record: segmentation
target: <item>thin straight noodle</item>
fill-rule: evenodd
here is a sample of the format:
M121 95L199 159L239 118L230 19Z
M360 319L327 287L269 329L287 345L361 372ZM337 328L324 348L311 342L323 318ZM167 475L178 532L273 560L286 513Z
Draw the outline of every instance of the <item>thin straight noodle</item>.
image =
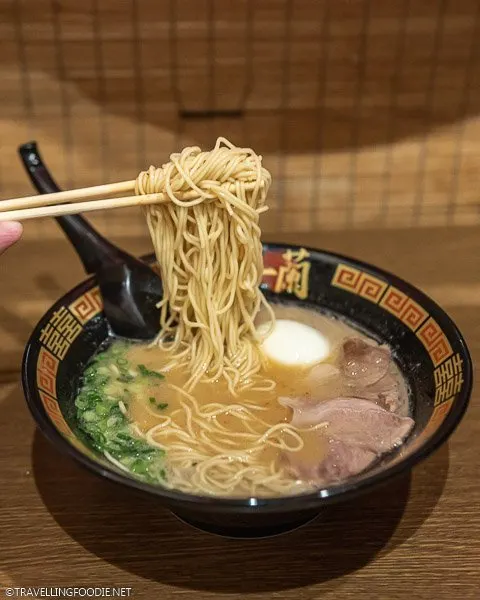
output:
M215 402L200 406L194 396L178 386L169 383L170 388L182 397L181 408L176 410L162 423L154 426L142 435L149 443L168 452L168 479L166 486L191 493L234 495L241 493L255 493L259 490L277 494L298 491L298 483L281 467L273 461L265 465L260 460L264 448L269 446L295 452L303 447L303 441L299 434L299 430L288 423L269 424L244 405L226 405L220 413L219 404ZM245 429L241 431L225 428L215 418L228 410ZM185 417L191 420L185 431ZM257 429L250 427L250 423L255 423Z
M273 326L274 316L259 287L263 272L262 247L260 240L259 212L266 209L265 203L272 176L261 164L261 157L248 148L238 148L222 137L218 139L213 150L204 153L197 147L186 148L180 153L172 154L169 162L158 168L151 167L136 178L136 194L164 192L171 202L147 206L145 210L148 225L164 284L164 297L160 305L160 332L155 342L170 354L169 367L180 364L191 374L184 387L191 391L201 381L211 382L221 379L226 380L229 391L234 395L248 388L272 389L274 382L258 381L263 359L258 345L262 339L256 331L255 318L262 306L266 308ZM199 196L188 201L181 200L179 194L193 190Z

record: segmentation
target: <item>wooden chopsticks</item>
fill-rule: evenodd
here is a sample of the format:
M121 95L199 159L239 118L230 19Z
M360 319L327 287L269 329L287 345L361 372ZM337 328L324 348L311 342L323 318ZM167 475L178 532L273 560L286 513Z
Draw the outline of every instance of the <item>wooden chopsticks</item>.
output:
M138 203L140 197L133 195L126 198L104 199L92 201L92 199L109 196L120 193L133 192L135 188L135 180L127 181L53 193L6 200L0 202L0 221L23 220L44 217L49 217L86 212L108 208L115 208L111 202L117 203L119 207L128 206Z
M1 201L0 204L0 222L5 221L22 221L36 218L61 216L101 210L145 205L162 202L169 199L163 194L151 194L147 195L142 195L108 199L94 200L75 203L50 206L39 206L32 208L28 208L1 212Z
M21 198L4 200L0 202L0 211L17 210L45 206L52 204L58 204L84 200L95 198L99 198L121 193L133 192L135 188L135 180L131 180L110 184L101 185L65 191L40 195L29 196Z
M134 194L117 198L105 198L119 193L134 192L135 188L135 180L114 183L42 195L38 195L0 201L0 221L20 221L37 218L58 216L110 209L161 203L169 200L168 196L163 193L140 195ZM185 201L192 200L198 197L198 193L194 189L176 195ZM221 186L233 189L236 183L228 183ZM251 183L252 189L255 184Z

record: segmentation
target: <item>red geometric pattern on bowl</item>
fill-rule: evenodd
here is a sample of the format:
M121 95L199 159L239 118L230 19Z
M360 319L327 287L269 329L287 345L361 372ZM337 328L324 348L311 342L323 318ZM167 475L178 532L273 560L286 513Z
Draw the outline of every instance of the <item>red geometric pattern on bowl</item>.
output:
M429 354L435 367L439 365L452 355L453 351L449 342L445 335L442 334L442 336L431 350Z
M83 325L103 310L103 304L99 288L96 287L83 295L72 303L69 307L72 312Z
M56 357L43 347L42 346L39 353L37 365L37 385L39 389L43 390L56 399L56 377L58 369L59 361Z
M425 320L428 316L428 312L405 294L392 285L387 291L380 303L383 308L398 318L414 332Z
M369 274L363 273L358 285L358 295L374 303L378 303L388 286L386 282L379 279Z
M74 438L75 436L66 422L61 412L58 402L53 398L41 391L39 391L40 398L47 414L58 430L64 435L70 438Z
M354 268L343 264L338 264L336 271L332 280L332 285L343 289L352 293L357 293L362 274L360 270Z
M427 435L436 430L445 419L454 403L454 398L451 398L446 401L435 408L429 421L424 431Z
M419 329L416 334L426 348L435 367L436 367L453 354L453 351L447 338L436 321L430 317Z
M386 282L372 275L363 272L353 267L346 265L340 263L337 268L332 280L332 285L358 295L374 303L378 303L388 286Z
M59 360L49 352L49 351L42 347L39 352L37 368L48 373L50 373L54 376L56 376L58 369L59 364Z

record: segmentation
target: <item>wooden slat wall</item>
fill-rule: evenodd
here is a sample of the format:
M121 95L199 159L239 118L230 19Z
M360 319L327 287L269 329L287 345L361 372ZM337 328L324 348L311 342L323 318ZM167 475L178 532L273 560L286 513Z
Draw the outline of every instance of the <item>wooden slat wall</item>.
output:
M320 228L383 227L479 224L478 159L480 155L479 0L149 0L0 0L0 193L2 198L29 193L31 189L15 154L17 144L35 137L49 165L63 186L79 186L134 177L139 169L166 161L169 153L193 142L208 148L219 134L237 143L251 145L262 154L275 179L269 204L273 207L262 223L266 231L306 231ZM139 210L125 210L99 214L92 219L109 235L138 234L144 226ZM27 236L57 236L53 222L28 223ZM220 113L214 118L185 118L182 112L213 111Z

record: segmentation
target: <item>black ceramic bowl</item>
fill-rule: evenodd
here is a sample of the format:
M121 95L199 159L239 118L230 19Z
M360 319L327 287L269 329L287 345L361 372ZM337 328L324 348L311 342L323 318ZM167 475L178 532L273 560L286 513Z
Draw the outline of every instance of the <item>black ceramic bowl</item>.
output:
M325 504L345 500L410 469L440 446L451 434L463 416L470 397L472 382L471 358L463 338L453 322L436 304L417 289L389 273L348 258L312 249L273 244L264 246L264 276L262 286L269 299L317 308L345 317L356 327L369 333L380 342L388 343L410 387L412 409L416 424L414 431L401 449L383 459L371 469L341 484L304 495L283 498L263 499L259 498L229 499L194 496L147 484L130 477L95 452L78 429L75 417L74 401L80 384L83 370L99 346L107 340L109 331L102 309L102 301L94 278L84 281L58 301L41 319L28 342L23 361L23 385L28 405L41 430L58 448L98 475L142 492L155 495L161 503L187 522L211 531L244 536L266 535L291 529L313 518Z

